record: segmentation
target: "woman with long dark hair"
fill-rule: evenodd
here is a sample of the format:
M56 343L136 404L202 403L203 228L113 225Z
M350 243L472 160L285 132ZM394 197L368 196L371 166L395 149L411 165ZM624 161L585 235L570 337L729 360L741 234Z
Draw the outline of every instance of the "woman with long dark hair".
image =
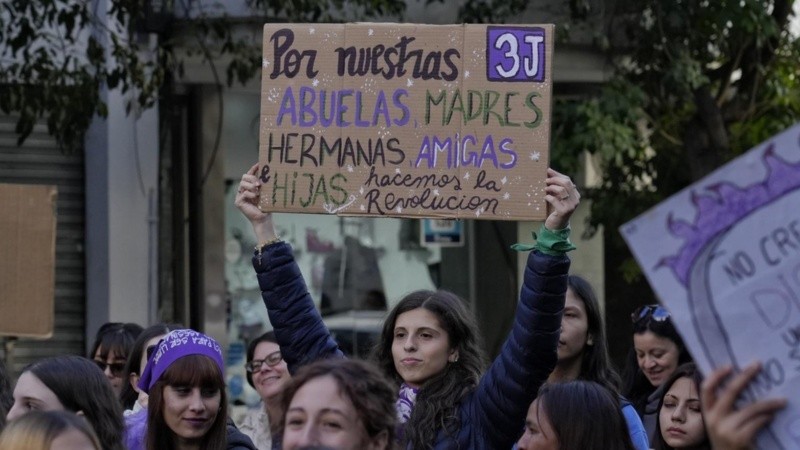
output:
M594 382L576 380L562 383L548 383L541 388L537 397L530 406L525 425L525 431L517 446L519 450L561 449L574 450L634 450L620 409L618 399L608 389Z
M629 353L625 369L625 397L631 401L642 419L650 442L654 440L658 411L658 405L662 392L657 389L673 374L677 367L692 360L691 356L672 322L669 312L662 305L655 304L638 307L631 315L633 327L633 347Z
M702 383L702 376L693 363L688 363L678 367L663 385L661 398L658 409L658 420L656 426L656 434L653 441L653 449L658 450L676 450L680 449L703 450L713 450L705 426L700 396L700 387Z
M569 220L581 197L570 178L550 169L546 181L545 198L552 211L539 233L536 246L529 256L513 328L500 354L483 374L485 357L480 349L477 327L467 311L463 301L453 294L441 291L421 291L410 294L400 301L387 318L377 348L376 359L386 374L397 383L399 397L397 406L402 424L399 435L405 448L510 448L519 437L528 407L554 367L569 266L565 252L574 248L569 241ZM258 206L260 184L256 164L242 178L235 204L250 221L259 242L253 261L265 303L283 355L291 369L321 358L341 355L334 340L321 321L289 246L276 237L271 214L262 212Z
M577 379L596 382L621 400L621 409L627 424L631 440L637 450L649 450L649 442L641 420L631 403L620 396L620 378L612 365L608 350L605 326L596 294L590 283L585 279L576 275L569 275L565 306L558 348L558 361L554 370L548 379L549 383L563 382Z
M8 420L12 420L34 410L64 410L83 415L93 428L105 450L124 450L123 442L124 426L121 406L108 380L101 370L89 359L77 356L58 356L43 359L26 366L21 373L14 390L14 403L7 416Z
M214 339L191 329L173 330L161 339L151 356L139 382L139 388L149 395L145 444L146 450L222 450L234 448L251 449L255 448L249 439L237 432L235 436L231 436L227 424L227 402L224 378L224 366L221 347ZM232 438L237 441L236 446L232 445Z

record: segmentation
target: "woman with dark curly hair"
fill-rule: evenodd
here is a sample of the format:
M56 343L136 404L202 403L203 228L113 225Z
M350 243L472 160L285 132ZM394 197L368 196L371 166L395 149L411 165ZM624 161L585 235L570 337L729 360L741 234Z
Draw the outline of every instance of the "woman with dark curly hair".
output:
M395 441L394 436L396 423L395 400L395 390L382 373L374 366L359 360L327 359L302 367L288 385L282 397L281 408L284 412L277 428L277 434L282 437L282 450L304 449L315 446L340 450L386 450L394 448Z
M401 426L398 435L403 448L510 448L520 436L528 407L556 364L559 333L566 289L569 260L565 253L574 248L569 239L569 219L579 203L580 195L569 178L549 168L544 196L552 211L539 233L536 245L529 256L513 328L499 355L484 374L485 360L474 319L468 313L463 300L451 293L440 291L417 291L403 298L386 319L375 356L379 365L396 384L399 392L397 407ZM251 223L259 243L253 261L264 300L284 358L291 370L321 358L342 355L316 309L289 246L277 238L271 214L260 211L258 168L256 164L242 177L235 203Z

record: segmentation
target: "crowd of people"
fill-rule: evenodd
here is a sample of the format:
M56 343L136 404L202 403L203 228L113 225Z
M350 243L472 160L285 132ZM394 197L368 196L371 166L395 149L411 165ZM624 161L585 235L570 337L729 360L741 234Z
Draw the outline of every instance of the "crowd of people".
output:
M258 169L255 165L241 178L235 204L251 223L259 243L252 262L273 330L250 341L246 354L247 381L260 396L259 406L236 423L230 417L225 385L223 349L212 337L176 324L157 324L144 329L136 324L110 323L100 327L88 357L60 356L42 359L24 368L14 384L0 362L0 450L99 449L110 450L383 449L587 449L591 450L702 449L741 450L752 448L756 434L786 403L785 399L762 400L737 408L736 399L759 371L757 363L735 374L729 366L701 376L668 313L661 305L645 305L632 313L632 348L623 380L611 363L603 318L596 294L587 280L569 272L569 221L581 198L571 178L549 169L545 197L550 211L528 256L513 325L497 357L490 361L484 353L476 321L461 298L448 291L414 291L401 298L388 314L369 362L346 358L323 323L289 245L277 237L271 213L260 211Z

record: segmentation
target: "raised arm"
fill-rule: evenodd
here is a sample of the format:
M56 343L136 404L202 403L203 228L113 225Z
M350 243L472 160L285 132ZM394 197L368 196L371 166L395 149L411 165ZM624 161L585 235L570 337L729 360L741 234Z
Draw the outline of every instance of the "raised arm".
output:
M551 211L537 237L537 242L528 258L514 323L500 353L482 379L471 401L471 412L480 424L480 432L492 448L511 448L522 432L528 408L535 397L539 388L546 380L556 365L558 343L567 287L567 279L570 262L564 252L574 248L569 240L569 219L579 203L580 195L570 178L549 168L545 197ZM514 248L529 250L524 245Z
M257 177L258 165L256 164L242 177L236 197L235 204L250 222L259 241L253 259L253 265L256 272L263 299L283 357L292 373L299 367L321 358L334 357L344 357L323 322L314 304L299 268L295 260L290 245L278 239L274 226L271 213L261 211L258 205L260 183Z

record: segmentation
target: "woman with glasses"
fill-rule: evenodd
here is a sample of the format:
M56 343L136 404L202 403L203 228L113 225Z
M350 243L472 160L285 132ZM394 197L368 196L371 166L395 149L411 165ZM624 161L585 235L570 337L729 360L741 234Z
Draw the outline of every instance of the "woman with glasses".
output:
M678 367L664 383L658 409L658 417L655 438L653 445L654 450L676 450L680 449L703 450L712 450L705 424L701 405L700 392L702 377L694 363L688 363Z
M105 374L109 380L117 396L121 394L123 387L127 382L128 378L125 372L125 366L134 343L136 339L142 331L142 327L134 323L109 322L101 326L97 333L89 356Z
M662 393L658 388L670 377L680 365L691 361L691 357L673 324L669 312L663 307L657 304L638 307L631 316L633 327L633 349L629 353L625 373L625 395L633 404L642 419L650 442L654 441L658 416L658 406Z
M291 379L286 362L283 359L274 332L270 331L258 337L249 343L246 355L246 377L248 382L258 393L261 399L258 409L249 411L242 419L238 425L240 431L250 437L259 449L272 449L272 435L270 427L278 421L283 413L280 402L281 396Z
M123 440L124 425L121 407L111 386L105 376L91 360L77 356L60 356L42 359L24 368L18 379L13 393L14 403L7 417L9 422L26 414L31 411L67 411L83 416L91 425L97 435L104 450L124 450Z

